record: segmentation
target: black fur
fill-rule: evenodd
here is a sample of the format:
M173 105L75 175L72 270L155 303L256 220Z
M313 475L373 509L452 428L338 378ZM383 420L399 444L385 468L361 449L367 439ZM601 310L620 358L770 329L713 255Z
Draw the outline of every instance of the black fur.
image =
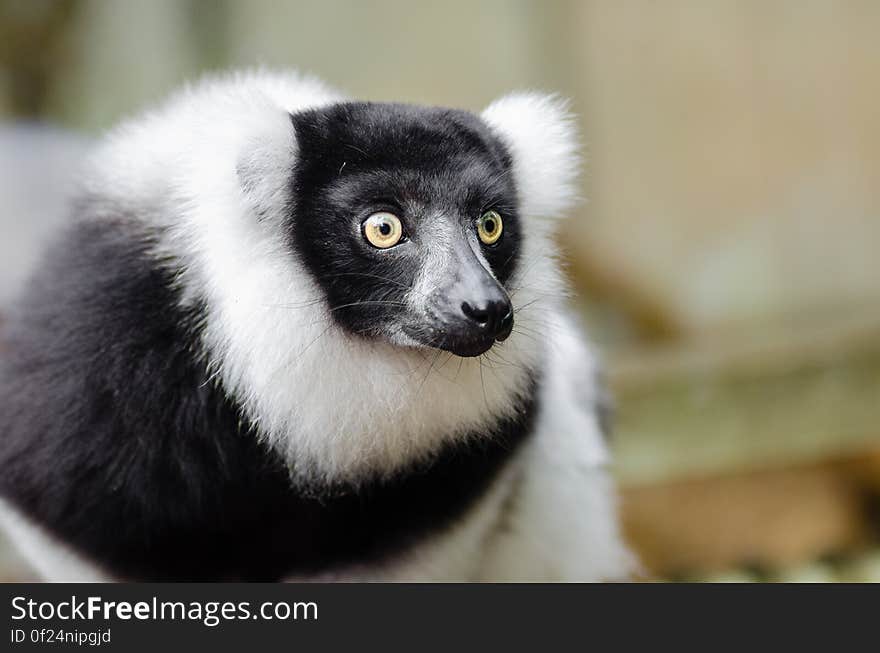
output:
M425 344L459 352L447 338L452 333L467 341L471 334L459 331L466 319L460 313L461 303L471 298L454 292L464 274L485 277L467 285L476 292L494 283L468 248L480 247L500 285L507 283L517 266L521 233L510 157L504 146L480 119L464 111L393 104L356 102L339 104L292 115L299 150L293 180L293 206L290 230L295 247L325 293L337 323L358 335L383 337L395 325ZM458 230L457 244L463 264L445 282L449 290L438 292L426 315L409 315L403 301L432 245L430 225L430 220L449 220ZM360 232L364 219L378 211L390 211L403 221L405 241L390 250L378 250L367 243ZM502 214L504 229L501 239L492 246L481 245L476 236L476 220L490 208Z
M80 223L52 253L7 327L8 348L0 361L0 489L1 494L60 539L122 577L149 580L217 579L268 580L329 570L347 564L376 562L451 522L482 494L531 428L535 400L524 398L519 418L498 423L493 438L475 438L467 445L445 450L432 463L384 481L372 480L356 491L349 487L324 488L323 497L295 489L280 458L262 447L241 422L239 408L208 380L206 369L196 356L201 310L180 311L170 274L160 269L147 253L151 238L123 219Z

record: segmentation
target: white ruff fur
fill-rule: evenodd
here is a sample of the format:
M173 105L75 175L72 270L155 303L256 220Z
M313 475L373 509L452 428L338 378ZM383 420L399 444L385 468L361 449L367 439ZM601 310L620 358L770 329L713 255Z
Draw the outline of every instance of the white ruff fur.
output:
M502 98L485 110L483 117L512 153L525 239L517 275L508 285L515 308L515 332L481 360L431 350L369 342L346 334L334 325L318 288L283 241L281 230L289 176L298 151L288 113L341 100L341 96L316 81L291 74L256 72L210 79L180 93L159 108L116 129L94 155L86 183L93 201L112 215L120 209L163 233L154 255L178 274L183 303L206 300L203 352L218 385L241 403L260 436L286 457L300 481L358 480L369 474L387 474L407 466L469 432L478 432L513 412L533 370L541 380L537 431L478 504L455 524L386 567L342 570L331 577L409 580L595 580L626 577L632 560L619 538L611 485L604 468L607 457L593 406L595 361L562 309L566 290L555 256L553 237L556 220L572 204L577 163L575 133L564 105L552 97L525 93ZM430 273L422 273L416 291L430 286ZM442 265L442 246L425 265ZM62 546L53 570L70 559Z

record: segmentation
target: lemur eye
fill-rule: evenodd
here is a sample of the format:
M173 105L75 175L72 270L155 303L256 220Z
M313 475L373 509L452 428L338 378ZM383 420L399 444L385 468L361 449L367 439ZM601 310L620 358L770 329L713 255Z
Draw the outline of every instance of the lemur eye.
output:
M363 229L364 235L368 242L376 248L385 249L389 248L397 244L401 240L403 233L402 223L398 217L388 212L377 212L368 217L363 224Z
M482 242L487 245L493 245L500 239L503 229L503 224L501 216L497 211L489 210L480 217L477 222L477 228L479 237Z

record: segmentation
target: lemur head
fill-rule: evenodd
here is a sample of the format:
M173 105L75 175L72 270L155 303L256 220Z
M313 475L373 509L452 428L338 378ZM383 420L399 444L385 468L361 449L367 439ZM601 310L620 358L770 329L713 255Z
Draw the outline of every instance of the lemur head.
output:
M540 372L565 288L555 257L554 224L573 197L577 144L565 105L552 97L527 93L502 97L481 113L404 105L351 102L317 82L294 75L256 72L209 79L173 98L166 106L119 129L97 157L96 192L110 205L121 206L155 224L157 260L170 267L183 304L199 313L198 354L207 361L210 377L238 404L258 435L286 456L296 477L358 479L370 474L389 473L455 439L491 430L500 418L515 415Z
M434 347L462 356L477 356L511 335L515 310L506 287L520 259L522 232L510 152L477 116L461 111L392 104L343 103L292 115L299 156L293 174L291 241L325 294L334 322L352 334L367 338L380 338L395 344Z

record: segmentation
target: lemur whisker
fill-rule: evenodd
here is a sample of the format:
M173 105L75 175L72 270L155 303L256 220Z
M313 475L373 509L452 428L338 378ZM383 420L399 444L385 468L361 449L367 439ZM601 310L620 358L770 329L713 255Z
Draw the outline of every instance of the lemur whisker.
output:
M419 397L424 386L430 374L433 369L437 359L442 351L437 350L432 359L431 363L416 392L414 397Z
M489 363L490 369L492 373L496 380L501 380L500 379L496 363L497 362L493 361L487 354L487 362Z
M447 351L447 356L445 361L434 371L438 374L445 380L450 383L454 385L460 386L460 385L456 378L452 378L442 371L446 364L451 360L456 357L453 353Z
M483 371L483 358L482 354L479 358L479 362L480 378L483 397L485 406L488 411L489 408L486 392Z
M333 326L332 322L323 330L302 349L298 352L293 360L287 360L273 370L270 374L270 379L274 379L281 373L285 371L296 371L303 363L305 359L305 355L312 346L326 335Z
M323 275L320 279L325 280L347 276L361 276L375 279L390 283L397 286L405 289L410 292L415 292L423 295L425 294L411 286L390 278L378 274L359 272L343 272L330 275Z
M507 359L500 353L499 348L494 348L487 353L487 357L491 353L494 357L501 359L501 365L512 367L523 370L528 370L527 366L519 363L513 363Z
M538 318L529 319L527 324L520 324L520 327L530 330L536 334L544 336L549 333L550 335L557 333L562 329L561 325Z
M326 302L324 298L320 297L314 299L291 303L271 304L263 304L262 306L266 308L302 308Z
M541 260L540 258L536 258L521 272L516 277L521 280L520 283L515 286L511 289L509 291L511 295L515 293L525 284L525 280L528 279L528 274Z
M459 358L459 363L454 380L457 381L459 377L460 372L464 362L464 358L460 357Z
M404 306L408 305L404 302L391 300L360 300L362 301L353 302L331 307L328 312L334 312L342 309L364 305L383 305Z
M521 292L526 292L535 295L539 298L547 298L561 300L566 300L568 297L567 293L551 291L543 291L531 286L522 286L511 296L514 297Z
M542 300L542 298L537 298L530 301L520 306L515 308L515 313L518 313L528 308L538 302Z
M539 343L543 342L542 340L531 334L522 331L520 327L515 327L512 332Z
M369 159L373 158L371 155L362 149L352 144L348 143L342 143L343 146L353 150L363 155Z

